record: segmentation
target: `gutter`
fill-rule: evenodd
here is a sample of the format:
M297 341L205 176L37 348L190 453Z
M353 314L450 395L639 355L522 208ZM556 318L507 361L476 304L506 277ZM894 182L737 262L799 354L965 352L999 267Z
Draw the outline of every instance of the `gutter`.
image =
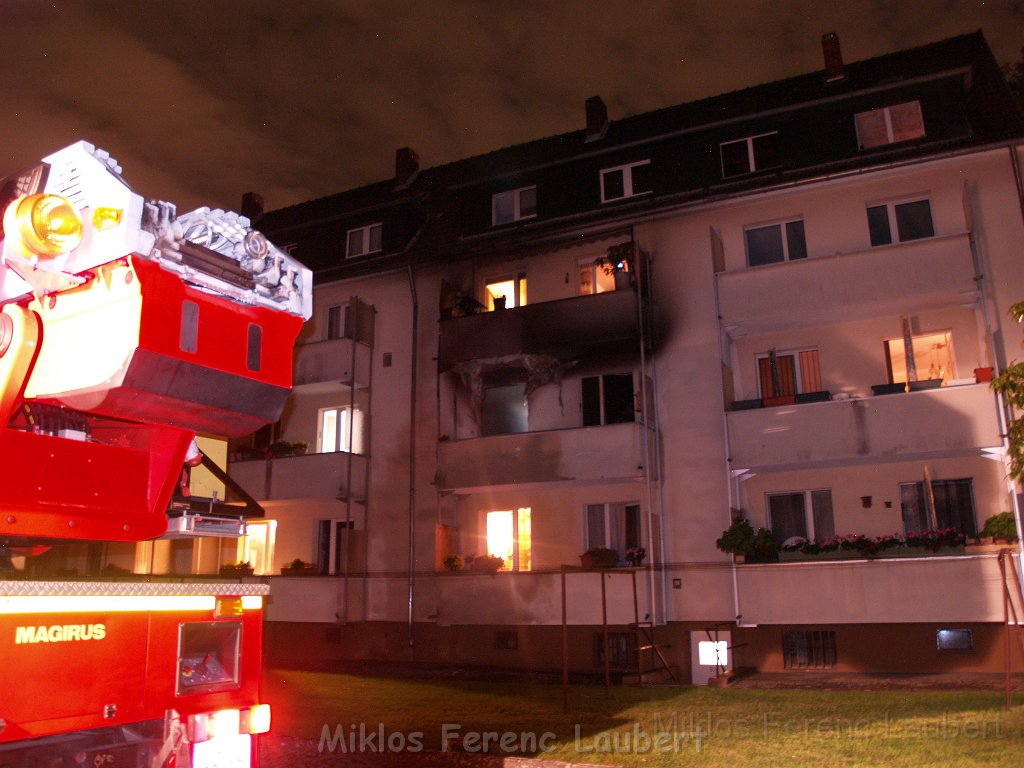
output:
M415 550L416 452L416 444L417 430L416 426L417 404L416 392L418 349L418 299L412 263L407 266L412 306L412 342L410 384L410 411L408 517L408 612L407 639L410 650L414 647Z

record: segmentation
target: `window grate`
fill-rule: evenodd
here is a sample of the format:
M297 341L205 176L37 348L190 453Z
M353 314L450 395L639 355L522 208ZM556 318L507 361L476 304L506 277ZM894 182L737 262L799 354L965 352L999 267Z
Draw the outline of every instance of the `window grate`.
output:
M835 635L835 631L783 631L782 636L784 663L785 669L830 669L836 666L837 659Z

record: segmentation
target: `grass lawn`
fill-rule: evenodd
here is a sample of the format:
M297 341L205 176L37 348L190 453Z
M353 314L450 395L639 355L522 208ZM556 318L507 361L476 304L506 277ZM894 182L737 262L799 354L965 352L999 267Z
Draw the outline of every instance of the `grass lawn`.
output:
M601 686L572 686L568 715L563 712L562 690L558 685L394 678L308 671L267 670L263 697L272 703L275 734L320 740L325 732L358 750L383 749L442 749L443 735L462 737L464 751L477 752L489 735L491 755L518 754L571 762L585 762L627 766L770 766L793 765L840 766L1004 766L1024 761L1024 693L1015 696L1022 704L1007 712L1000 692L890 692L617 687L607 695Z

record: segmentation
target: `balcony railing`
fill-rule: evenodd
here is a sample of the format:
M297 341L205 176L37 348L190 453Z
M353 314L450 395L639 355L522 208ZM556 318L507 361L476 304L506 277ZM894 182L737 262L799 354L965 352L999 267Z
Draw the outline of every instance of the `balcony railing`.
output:
M941 307L961 305L972 298L977 287L968 236L964 234L919 240L859 252L812 258L723 273L717 276L722 326L732 334L753 335L783 329L831 324L886 315L901 315Z
M977 454L1001 444L995 399L986 384L976 384L865 398L730 412L728 416L732 467L763 471L802 468L862 460L896 460Z
M339 384L360 387L365 387L368 383L371 358L370 347L347 338L342 338L302 344L296 347L293 380L293 386L307 392L335 387Z
M596 354L603 355L635 350L641 336L637 293L633 290L619 290L534 304L440 321L439 368L444 371L461 362L514 355L541 354L582 359Z
M229 475L259 501L301 498L333 499L344 498L360 501L366 498L365 478L367 457L341 452L230 462ZM352 462L351 477L351 487L349 487L349 462Z
M1003 607L1002 585L996 554L820 562L779 563L737 567L739 607L745 623L774 625L797 624L947 622L1001 622Z
M646 456L654 457L655 432L637 423L622 424L495 436L439 443L438 484L441 490L468 490L527 484L590 481L622 481L646 477L647 471L644 440L648 441Z

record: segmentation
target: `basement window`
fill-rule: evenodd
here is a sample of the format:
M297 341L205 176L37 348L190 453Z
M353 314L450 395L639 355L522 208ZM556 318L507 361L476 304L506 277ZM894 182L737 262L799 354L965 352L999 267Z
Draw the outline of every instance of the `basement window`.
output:
M943 628L937 630L936 636L937 650L941 652L973 652L973 633L971 629L967 628Z
M835 668L837 661L835 631L783 631L782 636L784 664L785 669L828 669Z
M630 632L608 632L609 668L617 670L632 670L636 668L636 658L635 654L636 642L635 634ZM594 661L594 667L603 669L605 662L604 632L596 632L593 637Z

